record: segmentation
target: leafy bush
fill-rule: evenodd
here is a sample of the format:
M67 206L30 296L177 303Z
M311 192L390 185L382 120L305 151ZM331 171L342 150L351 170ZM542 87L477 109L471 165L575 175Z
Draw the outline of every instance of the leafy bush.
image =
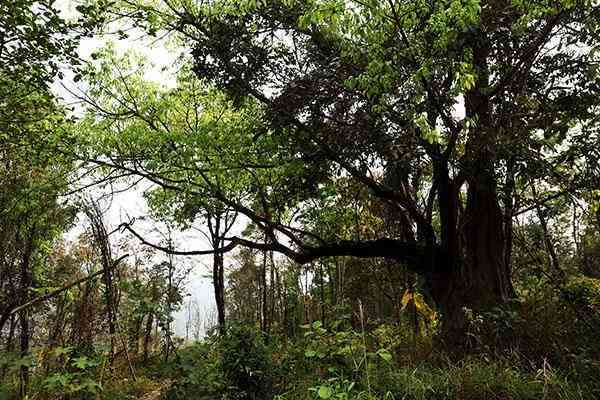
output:
M198 399L207 398L216 398L217 395L224 392L227 388L221 367L220 358L220 354L217 348L216 338L212 337L201 343L196 343L183 349L179 353L179 358L175 367L177 384L172 386L170 391L167 394L167 399L172 400L178 400L189 399L192 394Z
M205 342L192 345L180 351L180 357L178 362L179 376L177 376L178 383L174 385L168 394L168 399L172 400L195 399L235 399L244 400L267 399L273 397L273 365L269 348L266 343L266 337L253 327L236 324L228 326L223 334L207 338Z
M594 324L600 324L600 279L598 279L582 276L571 278L563 288L562 293L562 299L575 307L581 312L583 317L588 317L590 322Z
M272 373L273 366L269 350L265 342L265 336L252 326L246 326L238 324L229 325L224 334L219 339L219 350L221 354L221 367L225 378L229 385L229 397L233 399L246 399L250 400L259 399L267 399L271 397L273 388Z
M36 353L21 357L15 354L12 358L6 356L4 368L16 379L20 368L27 365L31 372L39 371L43 373L31 375L31 393L35 398L44 399L94 399L103 391L103 386L98 379L100 372L106 365L106 358L104 354L91 353L86 355L79 354L73 347L57 347L48 352ZM15 396L17 384L13 388L5 390ZM15 398L7 395L6 399Z
M384 347L379 347L378 337L369 333L357 332L351 329L337 330L338 324L333 323L330 329L325 329L320 321L316 321L311 325L302 326L307 330L305 334L305 350L304 355L306 359L313 362L313 366L323 373L331 375L358 378L368 373L369 364L380 365L391 362L393 357L389 349Z

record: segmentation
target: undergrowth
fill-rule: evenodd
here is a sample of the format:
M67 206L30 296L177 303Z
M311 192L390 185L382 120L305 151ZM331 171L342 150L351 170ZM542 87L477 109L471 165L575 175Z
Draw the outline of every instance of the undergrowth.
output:
M303 335L283 341L279 335L267 335L254 328L231 324L223 335L214 334L201 343L191 345L181 352L180 362L172 372L177 383L168 394L168 400L206 399L283 400L334 399L341 400L385 400L396 399L419 400L454 399L461 400L600 399L599 339L595 334L595 325L598 314L596 284L586 279L572 281L562 292L531 292L523 296L520 302L481 313L465 310L467 322L464 347L457 351L444 345L437 333L417 334L406 321L399 324L380 324L377 328L367 331L351 327L348 320L335 321L326 325L319 321L303 326Z

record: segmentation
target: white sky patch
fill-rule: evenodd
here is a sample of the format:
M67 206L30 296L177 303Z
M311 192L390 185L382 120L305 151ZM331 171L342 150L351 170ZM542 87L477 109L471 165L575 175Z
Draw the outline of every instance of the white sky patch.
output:
M459 121L465 118L466 113L464 101L464 96L460 96L456 98L456 103L452 109L451 114L455 119L455 120Z
M119 40L118 35L110 34L82 39L77 50L78 56L85 62L94 62L91 55L111 42L118 57L132 50L148 60L145 70L145 79L157 83L166 88L176 87L176 78L179 56L185 49L168 48L166 41L147 36L142 31L127 30L129 37ZM143 218L148 216L148 208L143 195L144 191L149 189L150 185L142 182L134 188L111 196L105 196L109 191L122 189L126 184L103 188L99 187L92 187L84 193L96 199L102 198L100 205L106 210L105 217L108 232L113 231L122 223L137 219L135 230L147 235L147 240L160 245L161 235L158 231L165 232L165 227ZM216 308L211 280L209 276L212 264L212 256L175 257L175 263L186 269L193 266L186 283L185 290L190 296L186 297L180 311L174 313L174 330L176 335L183 337L186 332L187 311L186 306L191 301L210 319ZM65 65L61 70L63 78L55 80L51 87L56 96L64 103L72 107L75 115L81 115L85 108L75 94L84 94L88 87L84 80L75 81L75 75L70 66ZM172 233L175 246L178 250L206 250L211 248L201 232L191 231ZM63 18L70 19L77 18L78 14L75 8L85 2L73 0L57 0L54 6L61 11ZM83 232L88 223L83 215L76 226L65 234L65 239L70 242ZM115 248L125 235L120 232L115 232L111 240ZM232 257L227 257L225 261L226 270L233 262ZM136 255L132 253L130 263L134 260ZM111 27L110 31L117 31L118 27ZM166 259L166 254L157 256ZM206 230L204 226L196 228Z

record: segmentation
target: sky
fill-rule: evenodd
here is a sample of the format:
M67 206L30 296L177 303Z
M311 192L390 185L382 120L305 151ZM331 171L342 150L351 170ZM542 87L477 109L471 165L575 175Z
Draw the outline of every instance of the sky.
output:
M84 38L78 48L78 55L85 60L91 60L91 54L106 45L109 41L113 43L118 54L132 50L143 55L152 65L145 77L168 87L175 86L173 66L177 65L176 61L178 54L172 49L168 49L164 41L155 41L134 32L129 38L119 40L115 35L103 37ZM190 295L185 298L183 308L174 314L174 331L177 336L184 337L186 333L186 323L188 316L187 304L192 304L199 309L201 314L206 314L206 318L211 319L216 308L211 280L208 276L211 270L212 256L196 256L194 257L176 257L175 262L182 269L191 269L185 284L185 292ZM134 189L102 199L99 203L105 212L105 220L108 232L112 231L122 223L145 216L148 210L142 193L149 188L148 184L142 184ZM86 89L84 81L74 82L72 72L66 66L63 70L64 79L53 82L53 91L66 103L73 105L75 115L81 114L83 108L72 93L84 93ZM181 250L203 250L211 248L199 232L173 232L175 245ZM159 228L164 232L164 227L145 221L135 223L136 230L148 233L148 238L158 243L160 235L152 231ZM82 1L70 0L58 0L55 4L66 18L76 15L75 7ZM85 229L86 223L85 218L81 217L77 225L65 235L65 240L73 240ZM92 187L85 193L94 198L98 198L107 193L107 188ZM119 232L115 232L111 239L115 245L124 236ZM226 258L226 266L232 262L231 258ZM115 258L120 256L116 253Z

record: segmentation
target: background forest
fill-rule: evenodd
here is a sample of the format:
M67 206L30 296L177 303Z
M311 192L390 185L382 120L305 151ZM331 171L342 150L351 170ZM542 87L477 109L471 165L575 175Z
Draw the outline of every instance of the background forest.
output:
M0 0L0 399L170 399L340 399L600 399L600 3L595 0L125 0ZM215 310L192 304L188 284L208 264ZM158 68L146 56L153 45L170 61ZM116 217L115 208L128 200L139 213ZM173 315L185 315L185 335L175 335Z

